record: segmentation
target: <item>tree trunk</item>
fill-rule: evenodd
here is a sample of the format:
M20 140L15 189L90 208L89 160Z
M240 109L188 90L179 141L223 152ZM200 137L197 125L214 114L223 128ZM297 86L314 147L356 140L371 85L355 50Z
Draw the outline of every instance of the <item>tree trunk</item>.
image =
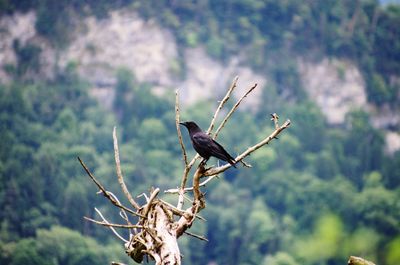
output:
M156 265L181 265L181 260L179 247L177 243L176 230L172 227L172 223L169 217L166 212L160 205L155 205L155 228L157 232L157 236L160 237L162 243L160 247L159 251L157 251L158 258L156 258Z

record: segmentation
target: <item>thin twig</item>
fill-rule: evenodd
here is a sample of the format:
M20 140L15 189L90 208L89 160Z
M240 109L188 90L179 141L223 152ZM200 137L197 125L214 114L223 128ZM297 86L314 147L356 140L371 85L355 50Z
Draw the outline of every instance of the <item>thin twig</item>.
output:
M193 166L197 159L200 158L199 154L196 153L196 154L189 163L187 167L185 167L184 171L184 175L186 175L186 180L187 178L187 176L190 170Z
M158 194L160 190L159 188L156 188L152 193L143 211L143 215L146 216L147 216L148 213L151 207L151 205L153 201Z
M199 184L199 187L205 186L206 184L212 180L212 179L220 177L217 175L213 175L211 176L210 176L204 181ZM167 189L169 190L165 190L164 193L171 193L169 194L179 193L179 189ZM185 192L190 191L194 190L193 189L193 187L187 187L189 188L185 188Z
M174 206L167 202L161 199L158 200L165 205L173 214L180 216L188 215L188 212L183 210L178 209ZM203 217L197 214L196 213L195 217L203 221L205 221L207 220ZM192 215L192 213L189 214Z
M251 168L252 166L253 165L249 164L246 162L242 160L240 162L242 163L244 167Z
M125 210L123 209L121 209L119 213L122 219L124 219L127 223L128 225L132 225L132 224L129 219L127 215ZM108 194L113 197L116 202L120 204L120 202L116 195L111 192L108 191ZM135 233L137 232L135 228Z
M125 220L125 221L128 225L132 225L131 221L129 221L129 218L124 209L121 209L121 211L119 211L119 216L121 216L121 218ZM114 193L108 191L109 194L120 204L122 203L119 201L117 195L116 197ZM134 231L129 231L129 232L133 233L132 232L136 234L137 232L136 228L135 227Z
M216 139L219 133L224 126L225 124L235 111L243 100L243 99L257 87L257 83L255 83L251 88L247 90L245 94L241 97L231 109L225 117L218 128L217 129L213 137L214 141Z
M137 195L136 198L144 197L147 203L149 199L148 196L144 193L140 193L142 194Z
M182 152L183 159L185 164L185 167L187 167L188 163L188 161L185 147L183 142L182 135L180 128L180 118L179 101L179 97L178 90L176 90L175 93L175 118L176 126L178 137Z
M84 219L97 224L109 227L122 228L143 228L143 226L139 225L132 225L118 224L101 221L98 221L88 217L84 216ZM126 242L128 242L127 240Z
M275 130L276 129L280 128L279 127L278 120L279 120L279 116L275 113L269 115L271 115L271 121L275 122L274 123Z
M132 225L132 224L129 219L125 211L121 209L121 211L119 213L120 217L126 221L128 225ZM134 229L129 231L131 234L135 234L137 233L137 229L136 228L132 228Z
M195 238L208 242L208 239L203 236L198 235L187 231L184 231L184 233Z
M125 239L120 235L119 234L112 226L109 226L110 230L120 239L126 243L130 242L129 241ZM104 222L109 224L109 223L99 210L96 207L95 209L96 211L100 216L103 220ZM94 219L93 221L95 221Z
M139 216L143 218L147 218L142 215L130 209L123 205L119 202L114 199L109 193L109 192L105 190L105 189L97 179L95 178L87 167L82 160L81 160L79 156L78 159L80 163L86 172L87 174L97 186L100 190L103 195L104 196L113 204L119 208L124 210L134 215Z
M186 185L188 174L188 173L190 169L188 166L188 161L185 147L183 142L182 135L180 128L180 120L179 103L179 99L178 90L176 90L175 113L175 119L178 138L181 148L185 167L181 182L180 187L181 192L179 194L177 206L178 209L182 209L184 203L183 192L184 194L184 189Z
M115 156L116 170L119 182L123 192L132 206L137 209L141 208L140 207L137 202L133 199L126 186L122 175L122 172L120 164L119 151L118 146L118 142L116 134L116 127L114 127L113 132L114 152Z
M127 264L113 261L112 260L111 265L127 265Z
M209 127L207 131L207 134L210 134L213 128L217 117L220 111L226 102L229 100L230 96L235 88L238 80L238 76L236 76L233 81L231 85L223 99L221 101L217 109L214 114Z
M179 209L173 205L161 199L157 199L165 206L174 214L179 216L183 216L186 212L183 210Z

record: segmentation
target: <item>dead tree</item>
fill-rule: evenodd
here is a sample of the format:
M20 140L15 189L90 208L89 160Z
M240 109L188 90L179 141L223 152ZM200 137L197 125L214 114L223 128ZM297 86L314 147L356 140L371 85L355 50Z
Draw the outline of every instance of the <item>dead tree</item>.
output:
M202 240L208 240L203 236L194 234L188 231L195 221L204 219L197 214L205 208L205 198L199 187L204 186L230 167L230 164L209 168L205 168L201 162L194 171L192 178L192 185L187 186L188 178L192 168L199 159L198 153L189 161L187 156L180 129L179 95L177 90L175 108L177 133L182 152L184 166L179 188L163 191L168 194L177 194L177 202L175 206L158 197L160 189L156 188L151 191L149 195L143 194L147 201L143 205L139 205L132 196L125 184L120 164L116 127L113 131L116 171L117 177L122 190L131 206L124 206L117 197L103 186L94 176L82 160L78 157L79 161L88 175L100 190L99 193L109 200L115 207L119 208L124 224L110 223L99 210L94 208L102 220L98 221L87 217L85 219L100 225L108 227L124 244L126 252L133 260L140 263L145 256L154 260L157 265L165 264L174 265L181 265L181 255L178 244L177 239L184 234ZM236 87L238 77L236 77L215 112L210 123L207 133L215 139L246 96L256 88L256 84L249 88L230 110L226 115L216 130L213 132L218 115ZM270 116L274 124L274 131L259 142L250 147L235 158L235 162L240 162L246 167L252 167L243 161L244 158L274 139L285 129L289 127L290 120L285 121L281 126L278 122L278 115L274 113ZM130 238L123 238L116 229L128 229ZM184 207L185 198L191 202L185 209Z

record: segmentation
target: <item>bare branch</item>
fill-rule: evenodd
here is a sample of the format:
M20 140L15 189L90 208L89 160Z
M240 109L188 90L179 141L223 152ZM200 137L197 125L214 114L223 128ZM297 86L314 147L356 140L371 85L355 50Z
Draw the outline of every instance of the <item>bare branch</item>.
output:
M217 175L213 175L211 176L210 176L204 181L199 184L199 187L205 186L206 184L212 180L212 179L220 177ZM169 190L165 190L164 193L174 194L175 193L179 193L179 189L167 189ZM193 191L193 187L189 187L184 189L185 192L189 191Z
M183 232L188 235L204 241L208 242L208 239L203 236L198 235L187 231Z
M185 166L184 171L181 182L180 187L181 192L179 194L177 206L178 209L182 209L184 203L183 192L184 194L184 189L186 185L188 174L190 170L188 166L188 161L185 147L183 142L182 135L180 128L180 120L179 103L179 99L178 90L176 90L175 107L175 120L178 137L182 152L182 154Z
M161 199L158 200L165 206L168 207L169 210L174 214L179 216L183 216L185 213L185 211L181 209L179 209L173 205Z
M218 128L217 129L213 137L214 141L216 139L219 133L224 126L227 121L232 115L246 96L247 97L248 93L249 94L257 87L257 83L256 83L251 87L246 92L236 103L231 109L225 117Z
M139 225L132 225L118 224L101 221L98 221L88 217L84 217L84 219L97 224L109 227L122 228L143 228L143 226ZM126 242L128 242L127 240Z
M182 134L180 128L180 118L179 103L179 99L178 90L176 90L175 93L175 120L178 137L179 141L182 151L183 158L186 168L188 165L188 161L185 147L183 143Z
M127 264L113 261L112 260L111 265L127 265Z
M198 158L200 158L199 154L196 154L193 158L189 163L187 167L185 167L184 172L184 176L186 179L187 181L187 176L190 170Z
M112 226L109 226L110 230L121 240L126 243L130 242L129 241L125 239L120 235L119 234ZM96 208L95 209L98 214L99 214L102 219L103 219L104 223L106 223L110 224L105 218L100 211ZM93 221L98 222L96 221L92 219Z
M132 225L132 224L129 219L127 213L126 215L126 211L123 209L121 209L120 213L119 213L122 219L124 219L127 223L128 225ZM115 195L111 192L108 191L108 194L113 197L116 202L120 204L120 202L116 195ZM135 231L136 233L136 228Z
M279 128L278 119L279 121L279 116L275 113L269 115L271 115L271 121L275 122L274 123L275 129L278 129Z
M158 194L160 190L159 188L156 188L152 193L148 201L146 206L145 207L143 213L144 216L148 216L147 215L151 207L151 205L153 201Z
M171 204L161 199L158 199L158 201L159 201L165 206L174 214L178 216L183 216L188 214L188 212L177 208ZM199 215L195 215L195 217L203 221L205 221L207 220L203 217ZM190 212L189 214L192 215Z
M242 163L244 167L251 168L252 166L252 165L245 162L246 161L241 160L240 162Z
M238 76L236 76L233 81L225 96L221 101L217 109L214 114L209 127L207 131L207 135L208 133L209 135L214 127L214 124L219 113L219 112L227 101L229 100L230 96L235 88L238 80Z
M193 216L198 219L203 221L207 221L206 219L198 214L196 214L194 215L191 210L191 208L188 208L186 211L178 209L174 206L167 202L163 200L159 199L160 202L166 207L175 215L180 216L184 218L188 218Z
M177 207L178 209L182 209L182 208L184 204L184 195L185 191L183 190L185 190L184 186L180 188L178 194L179 194L178 199Z
M140 214L128 208L123 205L118 201L115 200L114 197L111 196L109 192L105 190L105 189L96 178L95 178L87 167L82 160L81 160L79 156L78 159L80 163L88 175L97 186L100 190L103 195L104 196L113 204L117 207L126 211L134 215L139 216L143 218L147 218Z
M202 198L202 194L200 190L200 179L204 173L205 171L204 165L200 164L195 173L193 177L193 188L194 198L194 202L199 202Z
M269 143L272 139L276 139L277 137L282 131L290 126L290 120L287 120L284 124L276 129L267 137L260 142L249 148L241 154L235 158L235 161L239 162L240 161L247 156L261 147ZM204 172L204 176L210 176L218 174L223 172L232 166L230 164L226 164L224 165L216 168L212 168Z
M123 192L132 206L137 209L141 208L140 207L137 202L133 199L126 186L122 175L122 172L120 164L119 151L118 146L118 142L116 134L116 127L114 127L113 131L114 151L115 156L116 170L118 178L118 180L121 186Z
M137 198L144 197L147 203L149 200L148 196L144 193L142 193L137 196L135 197Z

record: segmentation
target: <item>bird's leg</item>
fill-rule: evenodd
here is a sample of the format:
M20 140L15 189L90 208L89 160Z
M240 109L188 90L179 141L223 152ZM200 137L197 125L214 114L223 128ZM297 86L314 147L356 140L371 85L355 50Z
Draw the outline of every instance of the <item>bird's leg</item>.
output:
M206 171L205 167L207 160L208 159L203 159L199 164L198 168L199 168L200 171L198 172L202 172L199 174L201 175ZM200 177L201 179L201 176Z
M203 159L200 163L199 166L204 167L205 167L206 163L207 163L208 159L204 158Z
M208 158L209 159L202 158L204 159L200 162L199 167L203 167L203 171L205 172L212 168L212 166L207 168L206 166L205 168L207 161L210 159Z
M206 168L206 164L209 159L210 158L203 158L203 160L201 161L199 166L201 166L205 169L203 170L206 171L210 169L211 168L213 167Z

